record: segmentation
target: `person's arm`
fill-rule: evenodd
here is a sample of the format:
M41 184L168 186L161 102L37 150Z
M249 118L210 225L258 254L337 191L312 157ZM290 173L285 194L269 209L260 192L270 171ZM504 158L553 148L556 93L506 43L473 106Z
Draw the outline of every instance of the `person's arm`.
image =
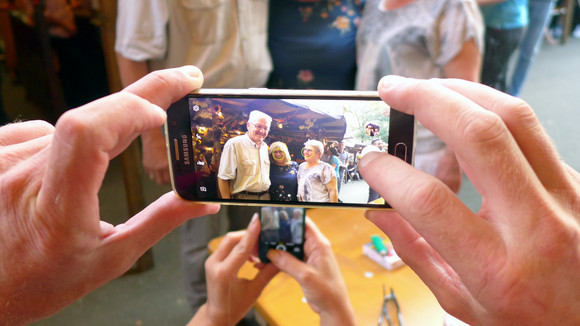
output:
M328 190L330 202L337 203L338 201L338 190L337 186L338 186L337 182L337 178L333 176L330 181L326 184L327 192Z
M150 69L147 61L136 61L129 59L118 53L116 55L119 72L121 80L123 87L130 85L146 75L150 72Z
M235 178L237 177L237 159L236 150L233 139L229 139L225 144L222 150L220 158L220 162L218 170L217 178L218 182L218 188L222 199L231 199L231 189L230 187L231 183L235 182Z
M0 128L0 214L1 218L0 237L2 244L0 248L0 325L27 324L52 314L84 295L126 272L142 254L160 239L190 218L215 213L219 205L200 205L180 200L172 192L164 195L125 223L115 226L100 220L98 194L110 160L119 154L142 132L160 127L166 119L165 109L174 101L202 85L200 69L190 66L153 73L119 92L64 113L53 128L48 123L34 122L15 123Z
M455 79L423 81L388 75L379 82L379 94L385 102L403 112L412 115L454 150L462 167L482 197L480 212L473 212L439 180L415 169L398 158L378 153L370 153L361 160L360 169L369 184L393 207L394 211L367 211L366 216L389 236L398 254L417 274L433 292L444 310L470 324L496 325L533 324L580 324L580 283L578 276L580 265L580 174L562 162L550 138L527 103L486 86Z
M321 316L320 325L356 325L355 314L349 299L347 290L329 242L310 219L306 218L304 251L305 249L305 259L304 263L285 251L270 250L267 255L274 265L297 280L301 287L308 303L313 310Z
M230 181L228 180L224 180L220 178L217 178L218 182L218 186L220 193L222 199L231 199L230 186Z
M456 56L447 63L443 68L444 73L446 78L457 78L475 82L480 82L480 77L482 62L482 55L473 38L463 43L463 46Z
M221 326L236 325L250 309L264 288L279 270L272 264L259 264L259 273L251 280L238 278L238 272L245 262L254 259L260 233L260 221L256 213L246 231L231 232L226 235L216 251L206 260L205 266L208 296L208 300L198 311L187 325L192 326L212 325Z
M142 163L147 176L159 184L165 184L170 182L169 165L166 150L165 138L160 127L153 130L148 131L141 134L142 150ZM122 84L125 86L130 84L148 74L150 70L147 61L134 61L126 58L117 53L117 58Z

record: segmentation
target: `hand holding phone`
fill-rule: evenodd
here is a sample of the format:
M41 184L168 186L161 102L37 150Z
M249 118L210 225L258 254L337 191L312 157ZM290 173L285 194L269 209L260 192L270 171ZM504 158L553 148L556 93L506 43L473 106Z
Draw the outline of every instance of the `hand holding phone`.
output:
M207 259L205 266L208 295L207 301L187 325L195 325L205 324L218 325L233 325L240 321L253 305L264 288L277 273L278 269L269 263L261 265L257 274L252 280L238 278L239 269L255 254L255 245L258 240L260 232L260 223L256 214L246 230L227 233L215 252Z
M267 255L272 264L282 271L293 277L299 283L310 306L321 318L321 325L356 325L354 311L350 302L346 286L329 242L312 221L306 217L305 228L305 262L301 261L291 256L289 252L278 250L270 250Z

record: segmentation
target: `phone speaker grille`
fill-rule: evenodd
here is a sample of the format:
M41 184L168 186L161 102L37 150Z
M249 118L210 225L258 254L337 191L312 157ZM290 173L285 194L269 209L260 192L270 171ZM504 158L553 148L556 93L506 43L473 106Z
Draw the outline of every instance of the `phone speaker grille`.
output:
M179 161L180 160L179 153L179 144L177 139L174 139L175 157L176 161Z

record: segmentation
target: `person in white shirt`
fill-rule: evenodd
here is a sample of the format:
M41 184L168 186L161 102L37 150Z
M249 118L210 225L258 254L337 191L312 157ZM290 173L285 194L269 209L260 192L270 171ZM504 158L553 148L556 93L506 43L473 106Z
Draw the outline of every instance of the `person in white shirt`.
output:
M249 1L230 0L218 2L212 1L182 0L178 1L160 0L144 0L138 1L118 0L118 9L115 48L122 82L124 86L131 84L151 71L191 64L195 65L204 72L204 88L237 88L264 87L272 67L271 60L266 41L267 34L268 2L255 0ZM160 129L142 135L143 149L143 164L148 176L160 184L170 183L169 172L164 138Z
M218 176L218 186L220 194L223 199L250 199L269 200L270 196L268 190L270 186L270 162L268 152L268 147L264 140L268 135L272 119L270 116L260 111L255 110L250 113L247 125L247 133L230 139L225 143L220 161Z
M126 87L151 71L190 64L199 67L204 73L203 86L207 88L239 88L264 87L272 67L267 41L268 1L258 0L228 0L214 1L184 0L142 0L138 1L118 0L115 49L122 83ZM223 225L228 225L230 230L244 228L255 209L251 207L235 207L240 217L233 218L225 206L217 215L209 216L186 222L182 230L181 256L187 297L193 312L207 300L204 263L208 255L206 247L209 241L221 234L218 230L226 229ZM141 134L143 166L147 176L159 184L166 184L170 182L169 168L164 137L160 128Z

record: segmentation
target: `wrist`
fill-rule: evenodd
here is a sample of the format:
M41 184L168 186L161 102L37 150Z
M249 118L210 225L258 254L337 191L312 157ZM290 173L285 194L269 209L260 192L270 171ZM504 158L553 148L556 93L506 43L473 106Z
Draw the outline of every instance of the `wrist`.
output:
M199 308L197 312L187 325L188 326L216 326L219 324L214 323L211 318L208 312L207 307L207 303L206 303Z
M210 313L207 302L200 307L194 317L190 321L186 326L219 326L236 325L228 320L227 316L218 316L214 313L215 314ZM215 308L213 311L215 312Z
M354 312L350 311L348 312L342 311L338 313L332 313L327 311L320 313L320 326L332 326L336 325L349 326L356 326L356 320L354 314Z
M351 326L355 326L357 325L355 316L353 308L348 299L343 300L337 305L324 311L320 312L320 325L323 326L338 325Z

